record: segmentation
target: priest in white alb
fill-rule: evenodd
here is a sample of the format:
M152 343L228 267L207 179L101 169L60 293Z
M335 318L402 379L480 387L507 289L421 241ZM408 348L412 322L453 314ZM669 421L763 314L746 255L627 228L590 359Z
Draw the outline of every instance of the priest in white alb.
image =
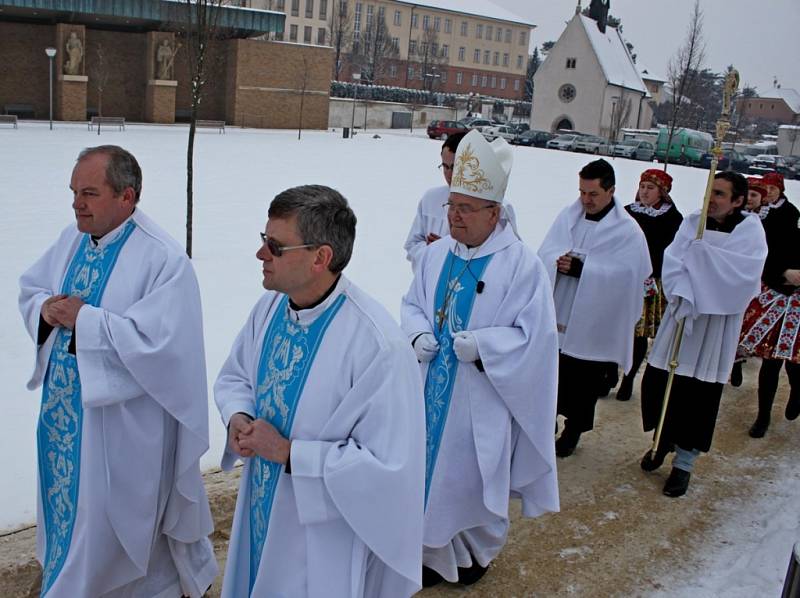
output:
M558 413L565 417L564 429L556 442L556 454L563 458L573 454L582 433L593 429L596 403L610 363L615 368L620 365L626 373L632 367L634 327L641 316L643 304L643 284L652 271L646 239L639 226L614 197L615 173L608 161L599 159L584 166L579 173L579 198L559 214L543 241L538 253L549 273L554 286L554 296L560 346L559 365Z
M642 382L642 418L645 431L654 430L660 420L674 341L680 319L686 319L662 434L655 454L646 453L640 464L645 471L653 471L661 465L669 452L675 452L671 471L663 488L663 495L676 498L686 493L695 462L700 453L710 450L724 385L728 381L736 354L744 313L751 299L760 293L761 275L768 251L764 230L759 218L741 212L749 190L746 179L738 173L727 171L715 174L703 238L697 241L696 233L701 215L699 209L684 220L673 242L665 251L662 275L663 289L669 303L652 348Z
M541 261L516 235L511 225L500 217L513 159L513 151L502 138L489 143L476 130L467 134L457 148L448 204L450 234L431 244L422 257L411 286L402 303L402 326L415 350L425 385L426 428L426 502L422 585L429 586L445 580L469 585L480 579L506 542L509 526L509 496L522 498L522 515L532 518L559 508L553 437L556 403L557 341L551 286Z
M198 461L208 447L207 394L199 287L191 264L181 247L141 211L138 204L142 183L141 169L132 154L117 146L100 146L82 151L73 170L70 186L77 225L69 225L41 258L21 277L20 308L29 333L36 346L35 365L28 389L44 386L38 430L38 478L37 557L43 568L41 595L50 598L90 598L120 596L135 598L201 597L219 571L208 536L214 528Z
M287 189L271 201L261 247L255 255L262 263L264 294L252 309L215 383L215 398L228 432L228 445L221 465L227 470L239 459L244 460L222 591L222 597L366 597L405 598L420 588L424 468L424 421L421 384L414 355L399 327L381 306L343 275L354 245L356 218L343 196L328 187L312 185Z

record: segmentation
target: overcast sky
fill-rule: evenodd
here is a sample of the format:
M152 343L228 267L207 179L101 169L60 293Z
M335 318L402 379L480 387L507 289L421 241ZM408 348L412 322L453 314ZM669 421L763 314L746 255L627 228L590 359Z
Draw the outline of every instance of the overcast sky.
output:
M719 73L732 63L740 72L742 83L756 87L762 94L773 88L773 77L777 77L782 87L800 90L800 0L701 0L707 49L706 67ZM611 14L622 20L624 38L633 43L638 65L644 66L651 72L666 78L668 62L685 38L694 0L611 0ZM547 40L557 40L565 26L565 22L574 15L577 0L491 0L496 4L510 10L536 25L532 41L537 47ZM591 1L583 0L582 5L587 7Z

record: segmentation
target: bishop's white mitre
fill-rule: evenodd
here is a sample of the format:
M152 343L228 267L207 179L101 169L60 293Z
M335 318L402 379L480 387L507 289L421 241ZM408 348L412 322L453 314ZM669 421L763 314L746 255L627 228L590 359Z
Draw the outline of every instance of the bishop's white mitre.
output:
M498 203L503 203L513 162L513 150L504 139L498 138L489 143L478 130L472 130L460 141L455 156L453 173L450 189L450 193L457 193Z

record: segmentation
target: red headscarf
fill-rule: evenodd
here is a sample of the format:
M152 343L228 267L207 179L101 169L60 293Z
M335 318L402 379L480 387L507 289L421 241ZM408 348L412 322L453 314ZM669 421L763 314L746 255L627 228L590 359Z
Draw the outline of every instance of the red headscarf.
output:
M763 175L762 180L763 184L767 185L771 185L779 188L781 193L785 192L784 180L784 176L777 172L770 172Z
M650 182L657 186L661 192L662 199L671 203L673 203L669 194L672 187L673 178L667 173L659 169L648 169L643 172L640 178L640 184L643 182Z
M767 194L767 190L766 185L763 179L758 177L748 177L747 181L748 183L748 189L754 191L758 192L761 196L763 201Z

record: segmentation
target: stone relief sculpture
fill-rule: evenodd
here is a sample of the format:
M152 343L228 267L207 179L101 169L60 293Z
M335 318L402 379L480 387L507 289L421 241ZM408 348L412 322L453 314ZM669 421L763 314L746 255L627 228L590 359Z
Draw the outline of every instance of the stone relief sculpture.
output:
M73 30L69 35L66 45L66 53L67 59L64 64L64 73L68 75L80 75L80 68L84 53L83 48L83 44L81 40Z
M157 79L164 80L172 80L174 77L174 59L179 47L173 48L168 39L163 39L157 49L156 55L157 69Z

